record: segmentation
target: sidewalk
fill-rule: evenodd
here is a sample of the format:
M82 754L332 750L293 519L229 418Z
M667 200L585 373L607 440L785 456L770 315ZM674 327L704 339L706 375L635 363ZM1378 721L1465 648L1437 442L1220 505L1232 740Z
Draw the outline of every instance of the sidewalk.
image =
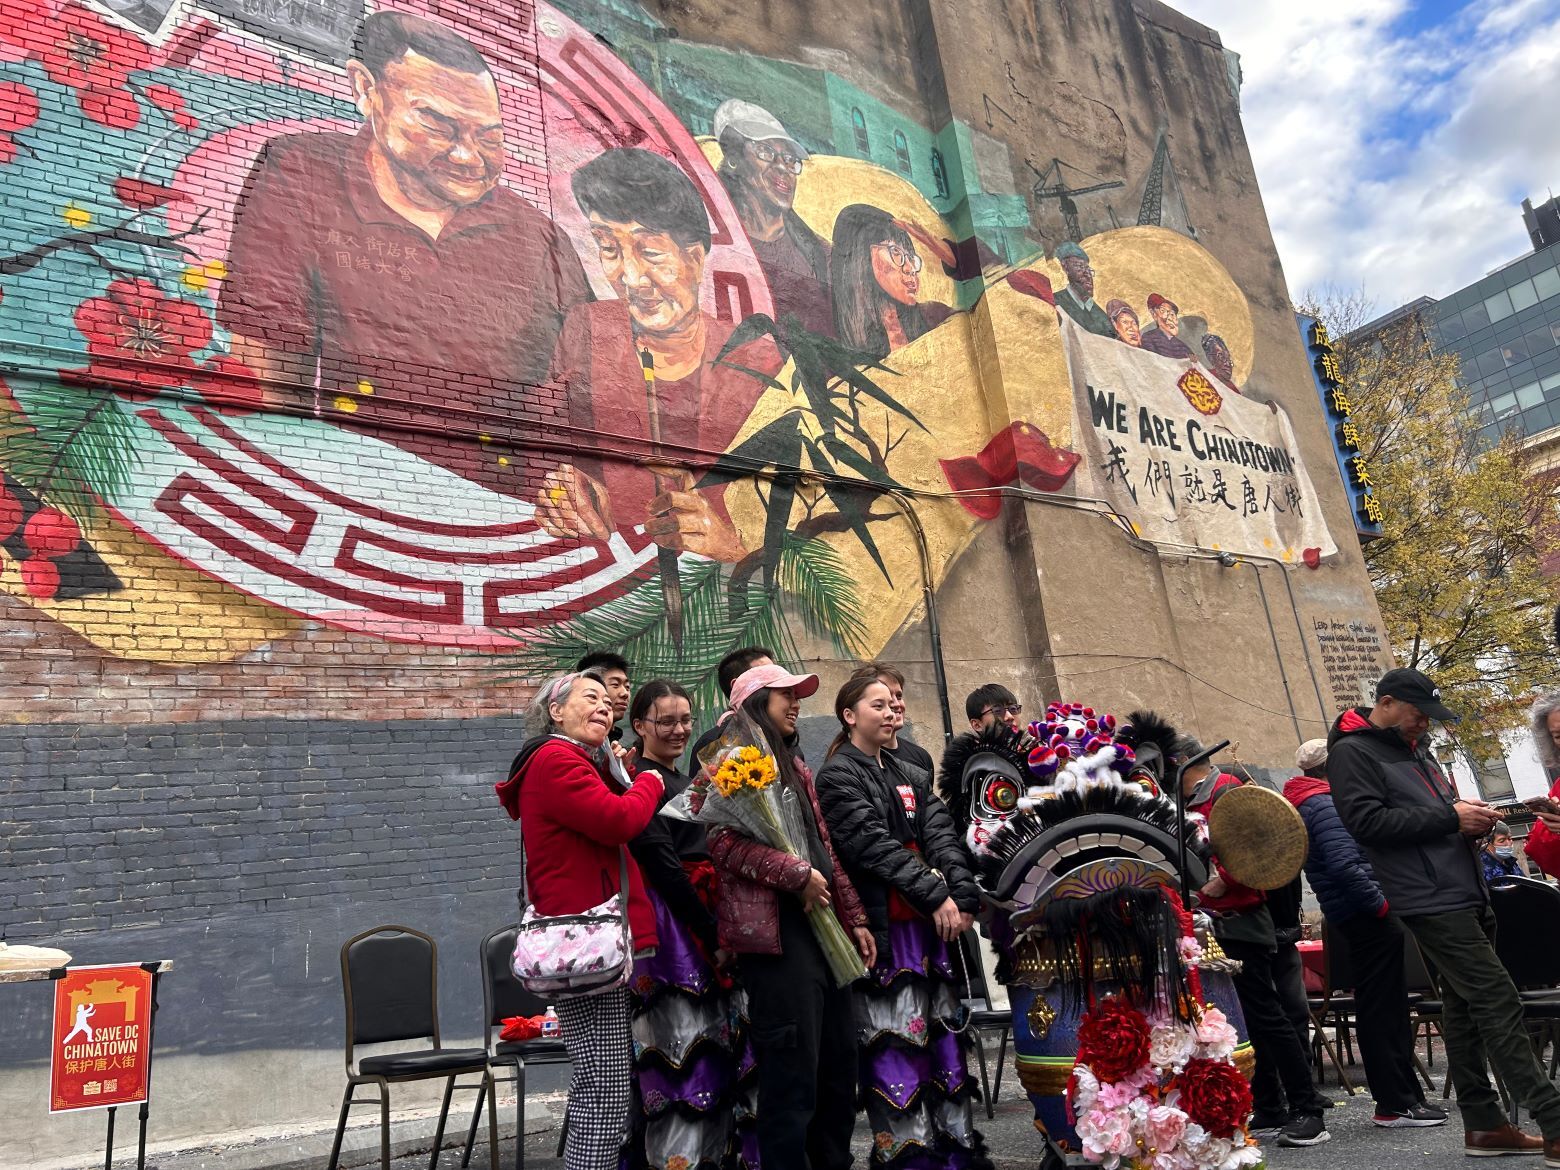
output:
M1339 1103L1327 1116L1331 1142L1308 1149L1267 1148L1268 1165L1276 1170L1446 1170L1466 1166L1460 1120L1453 1104L1450 1122L1440 1128L1389 1130L1372 1125L1373 1104L1363 1091L1349 1099L1333 1082L1323 1090ZM329 1148L329 1134L291 1141L190 1151L173 1157L148 1159L157 1170L322 1170ZM977 1117L998 1170L1036 1170L1040 1153L1029 1104L1006 1076L995 1120ZM555 1155L563 1102L562 1084L534 1084L527 1106L526 1170L563 1170L563 1161ZM344 1170L378 1165L378 1141L375 1109L361 1110L361 1124L350 1129L341 1164ZM432 1119L427 1118L424 1132L396 1137L393 1170L419 1170L428 1166ZM470 1096L454 1105L439 1166L443 1170L457 1170L470 1112ZM500 1098L500 1167L513 1170L514 1098ZM485 1118L471 1161L471 1170L487 1170ZM867 1167L868 1137L864 1124L857 1127L857 1167ZM542 1082L542 1073L559 1071L538 1069L532 1081ZM132 1165L119 1158L115 1167ZM1436 1072L1445 1072L1439 1059Z

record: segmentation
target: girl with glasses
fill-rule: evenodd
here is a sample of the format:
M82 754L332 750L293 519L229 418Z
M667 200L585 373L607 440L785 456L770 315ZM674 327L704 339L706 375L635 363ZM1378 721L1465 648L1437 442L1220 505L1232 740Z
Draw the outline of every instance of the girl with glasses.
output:
M718 948L713 902L715 878L702 825L657 814L629 848L645 877L660 939L655 955L636 962L631 983L637 1105L628 1160L629 1167L756 1167L756 1141L747 1125L739 1135L737 1119L739 1041L726 953ZM689 694L672 679L654 679L637 690L629 712L642 770L656 772L666 788L660 807L685 790L692 778L677 766L694 732Z

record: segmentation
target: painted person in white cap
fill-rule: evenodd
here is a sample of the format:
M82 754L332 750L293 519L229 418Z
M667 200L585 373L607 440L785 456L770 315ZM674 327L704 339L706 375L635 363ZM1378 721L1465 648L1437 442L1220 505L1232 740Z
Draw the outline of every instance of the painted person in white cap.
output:
M1329 938L1347 946L1356 980L1357 1029L1367 1080L1376 1104L1373 1122L1382 1127L1440 1126L1448 1119L1445 1111L1426 1103L1413 1064L1413 1036L1404 966L1405 945L1403 928L1391 912L1363 850L1348 832L1338 814L1327 778L1328 746L1323 738L1302 743L1295 756L1299 774L1285 784L1284 795L1300 812L1310 840L1304 873L1327 921Z
M797 181L810 154L768 110L749 102L733 99L720 104L713 116L713 131L723 155L719 173L757 256L775 303L775 318L782 322L788 314L795 315L808 331L834 335L832 300L828 282L830 248L793 210Z
M1495 918L1478 858L1478 842L1499 818L1484 801L1464 799L1429 751L1429 723L1456 721L1432 679L1412 668L1389 670L1377 683L1375 705L1344 710L1330 731L1327 773L1343 823L1364 849L1383 892L1440 976L1443 1035L1469 1156L1541 1155L1549 1170L1560 1170L1560 1092L1535 1054L1527 1032L1519 993L1493 946ZM1528 1110L1543 1136L1525 1134L1512 1123L1488 1075L1492 1065L1512 1099Z

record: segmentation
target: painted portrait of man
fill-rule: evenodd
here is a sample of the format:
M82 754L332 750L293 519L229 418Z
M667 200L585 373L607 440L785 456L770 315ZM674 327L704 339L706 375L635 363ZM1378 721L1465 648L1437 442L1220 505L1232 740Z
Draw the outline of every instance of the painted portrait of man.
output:
M759 379L732 366L772 374L780 368L779 352L765 339L737 348L723 364L716 360L735 326L702 310L701 296L711 241L708 213L693 182L672 161L642 148L607 150L580 168L571 179L574 197L591 230L601 270L616 297L578 306L568 316L557 348L554 375L566 384L569 422L584 433L598 433L631 458L576 460L551 471L536 499L540 521L552 534L606 540L616 528L641 526L660 545L729 562L747 555L722 503L722 488L698 492L688 471L654 471L632 460L633 455L706 465L729 448L764 389ZM660 433L659 452L649 423L652 399Z
M1068 241L1058 246L1053 254L1067 276L1069 282L1055 295L1056 307L1070 317L1087 331L1103 337L1117 337L1116 331L1105 311L1094 299L1095 285L1095 273L1087 253L1078 244Z
M1105 311L1112 324L1116 337L1125 344L1134 347L1141 347L1141 334L1139 318L1136 313L1127 302L1118 298L1108 302Z
M715 111L712 130L723 152L719 175L730 196L774 297L777 320L793 313L809 331L833 335L834 327L829 281L830 245L813 232L793 209L798 181L809 155L772 113L752 103L735 99L723 102Z
M1190 359L1194 357L1193 351L1179 335L1179 308L1177 304L1156 292L1150 294L1147 300L1147 308L1156 325L1142 332L1141 347L1158 355L1175 359Z
M434 22L395 11L366 16L346 71L363 125L357 133L299 133L272 138L258 154L237 208L217 319L233 333L233 353L270 378L315 389L315 405L322 415L375 418L394 405L400 416L458 422L461 409L488 415L513 412L531 384L544 379L567 310L591 298L581 265L560 228L500 181L506 152L498 89L486 61L470 42ZM391 440L415 448L417 442L386 433Z

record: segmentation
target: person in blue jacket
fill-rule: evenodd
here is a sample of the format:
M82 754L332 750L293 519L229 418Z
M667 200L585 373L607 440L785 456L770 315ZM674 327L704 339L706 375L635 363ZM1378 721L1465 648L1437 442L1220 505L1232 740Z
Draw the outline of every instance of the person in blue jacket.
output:
M1517 855L1510 828L1504 821L1497 821L1480 851L1480 859L1486 883L1493 883L1507 878L1526 876Z
M1330 933L1348 946L1354 969L1357 1029L1369 1087L1376 1101L1375 1124L1384 1127L1418 1127L1443 1125L1448 1113L1425 1103L1413 1062L1414 1035L1406 989L1404 931L1389 907L1364 853L1340 820L1326 776L1327 740L1317 739L1301 744L1295 760L1301 774L1286 783L1283 794L1299 811L1311 840L1304 872L1328 922Z

